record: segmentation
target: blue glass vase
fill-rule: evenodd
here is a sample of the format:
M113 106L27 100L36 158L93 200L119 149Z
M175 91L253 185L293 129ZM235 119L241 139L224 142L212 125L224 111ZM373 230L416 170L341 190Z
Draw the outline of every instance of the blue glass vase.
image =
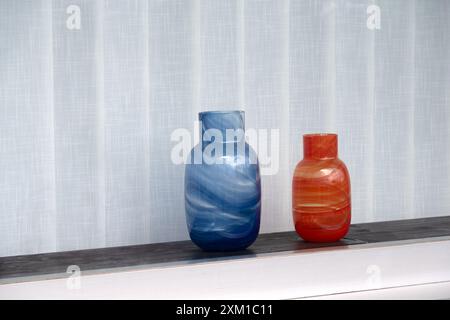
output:
M202 249L208 251L225 251L245 249L253 243L257 237L260 225L261 197L261 190L259 166L256 154L250 146L245 142L244 125L244 111L212 111L198 113L201 126L201 136L200 143L193 148L185 168L185 204L187 225L191 240Z

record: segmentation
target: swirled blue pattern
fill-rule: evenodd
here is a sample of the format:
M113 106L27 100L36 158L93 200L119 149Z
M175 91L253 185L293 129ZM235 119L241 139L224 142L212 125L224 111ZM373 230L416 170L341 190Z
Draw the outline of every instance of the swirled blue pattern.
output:
M223 251L244 249L254 242L259 232L261 207L261 190L259 168L256 155L249 145L245 143L245 148L235 148L232 154L226 153L217 155L224 162L209 164L203 162L199 164L187 164L185 170L185 200L186 216L189 233L193 242L202 249L210 251ZM216 129L223 133L224 138L226 129L244 129L244 115L242 111L233 111L229 112L206 112L200 113L199 118L202 122L202 134L209 129ZM210 141L206 141L200 145L196 146L190 153L193 160L195 151L202 153ZM237 144L235 142L224 139L222 143L224 151L227 144Z

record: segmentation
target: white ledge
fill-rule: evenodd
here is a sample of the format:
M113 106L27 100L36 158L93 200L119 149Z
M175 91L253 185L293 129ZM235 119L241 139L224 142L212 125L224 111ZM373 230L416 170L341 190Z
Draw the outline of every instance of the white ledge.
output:
M450 236L425 239L366 244L290 252L267 254L245 259L231 259L219 261L207 261L203 263L175 265L138 269L129 268L113 272L85 275L78 278L69 278L12 283L0 285L0 299L249 299L347 298L450 298Z

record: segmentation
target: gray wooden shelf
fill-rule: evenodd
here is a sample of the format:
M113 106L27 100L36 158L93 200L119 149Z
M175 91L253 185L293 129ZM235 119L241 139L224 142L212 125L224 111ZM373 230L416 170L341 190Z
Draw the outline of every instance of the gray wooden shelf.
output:
M316 244L303 242L294 232L288 232L261 234L256 241L249 249L236 252L203 252L189 241L183 241L153 244L128 246L52 253L4 257L0 257L0 282L20 282L31 277L43 276L47 278L67 276L66 271L68 266L77 264L84 273L92 271L110 270L144 266L148 267L174 263L197 263L213 259L244 258L262 254L313 249L326 247L349 246L357 244L386 242L448 236L450 235L450 216L441 217L370 223L352 225L349 234L341 242Z

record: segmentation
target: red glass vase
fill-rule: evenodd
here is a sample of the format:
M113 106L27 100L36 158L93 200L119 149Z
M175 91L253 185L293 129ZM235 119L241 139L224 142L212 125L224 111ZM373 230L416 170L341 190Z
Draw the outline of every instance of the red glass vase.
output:
M348 171L345 165L338 157L338 138L336 134L305 134L303 138L304 158L297 165L294 172L292 187L292 199L293 217L296 231L300 237L306 241L315 242L334 242L344 237L348 231L351 219L351 204L350 179Z

